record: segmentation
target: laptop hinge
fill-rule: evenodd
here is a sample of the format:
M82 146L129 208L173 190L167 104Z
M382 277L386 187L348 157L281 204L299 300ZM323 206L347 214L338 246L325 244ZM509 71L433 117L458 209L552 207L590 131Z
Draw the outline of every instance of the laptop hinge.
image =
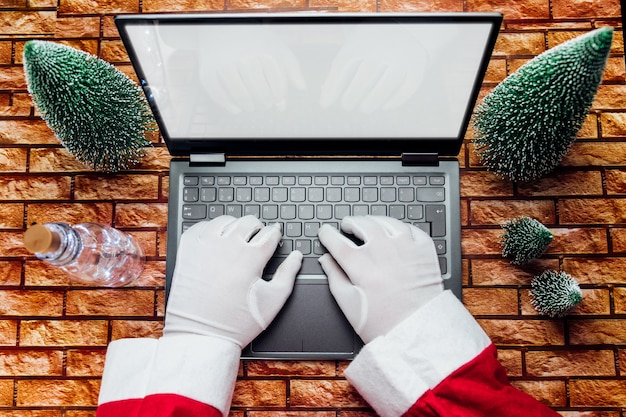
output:
M224 153L209 153L205 154L190 154L190 165L225 165L226 158Z
M417 166L421 165L434 166L439 166L439 161L438 154L434 153L402 153L402 166Z

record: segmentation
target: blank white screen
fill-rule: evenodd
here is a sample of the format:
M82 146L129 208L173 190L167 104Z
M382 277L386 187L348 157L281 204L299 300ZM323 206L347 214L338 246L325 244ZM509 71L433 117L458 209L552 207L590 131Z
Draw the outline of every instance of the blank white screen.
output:
M127 30L139 65L170 139L249 138L371 138L456 139L461 130L492 26L487 23L422 23L312 24L196 24L128 25Z

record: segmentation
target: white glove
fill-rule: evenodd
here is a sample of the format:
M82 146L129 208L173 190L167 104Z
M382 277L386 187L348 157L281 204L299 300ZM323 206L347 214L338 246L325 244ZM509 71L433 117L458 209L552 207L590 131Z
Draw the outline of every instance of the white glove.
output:
M301 266L302 254L297 251L292 252L276 271L271 281L262 280L263 269L275 251L282 235L279 225L264 226L257 218L250 216L236 219L230 216L221 216L209 222L203 222L195 225L182 234L165 319L164 336L183 334L194 334L224 338L235 343L243 348L268 326L283 306L292 291L296 275Z
M379 336L384 335L423 305L443 291L443 284L437 256L433 241L426 233L416 227L388 217L345 217L341 223L341 231L352 234L365 243L359 246L331 226L325 225L321 227L318 234L321 242L329 252L318 259L328 277L330 290L344 314L362 340L367 343Z

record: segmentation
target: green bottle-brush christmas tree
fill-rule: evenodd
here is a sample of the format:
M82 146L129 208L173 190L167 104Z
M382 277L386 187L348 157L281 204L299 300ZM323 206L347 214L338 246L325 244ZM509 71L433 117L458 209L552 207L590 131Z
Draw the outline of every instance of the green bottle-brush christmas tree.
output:
M577 305L581 303L583 297L578 282L567 273L550 270L548 270L533 278L530 291L531 303L538 312L553 317L563 317L573 310Z
M521 265L538 258L542 255L553 240L553 234L542 223L535 219L523 216L506 222L502 226L504 233L501 238L503 257L509 258L511 263L515 265Z
M514 181L529 181L543 177L556 168L569 149L589 112L603 75L612 41L613 31L612 27L602 27L552 48L528 62L508 77L486 96L475 112L473 122L476 133L474 141L476 151L483 164L499 175Z
M132 167L145 154L144 148L152 144L145 137L145 132L156 127L145 97L140 87L123 73L110 64L90 54L65 45L44 41L28 41L24 48L24 68L29 92L42 117L68 151L80 161L102 171L113 172Z

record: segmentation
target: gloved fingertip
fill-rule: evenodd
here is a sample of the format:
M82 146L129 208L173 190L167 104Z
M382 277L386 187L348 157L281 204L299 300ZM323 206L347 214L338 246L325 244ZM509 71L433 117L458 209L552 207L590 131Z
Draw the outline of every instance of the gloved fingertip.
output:
M325 265L329 265L330 262L332 262L332 257L330 254L326 253L324 254L318 258L318 261L321 265L323 269Z
M302 261L303 257L303 253L302 252L298 250L293 250L288 256L285 261L293 262L298 264L298 266L301 266Z
M277 279L287 279L294 280L297 274L301 267L303 255L300 251L295 250L290 253L287 257L281 264L276 271L272 280L273 281Z
M336 230L335 228L328 224L322 224L318 230L318 235L321 234L326 233L330 230L334 229Z
M334 258L329 254L327 253L318 258L318 261L321 265L322 269L329 278L334 275L341 271L342 273L341 269Z

